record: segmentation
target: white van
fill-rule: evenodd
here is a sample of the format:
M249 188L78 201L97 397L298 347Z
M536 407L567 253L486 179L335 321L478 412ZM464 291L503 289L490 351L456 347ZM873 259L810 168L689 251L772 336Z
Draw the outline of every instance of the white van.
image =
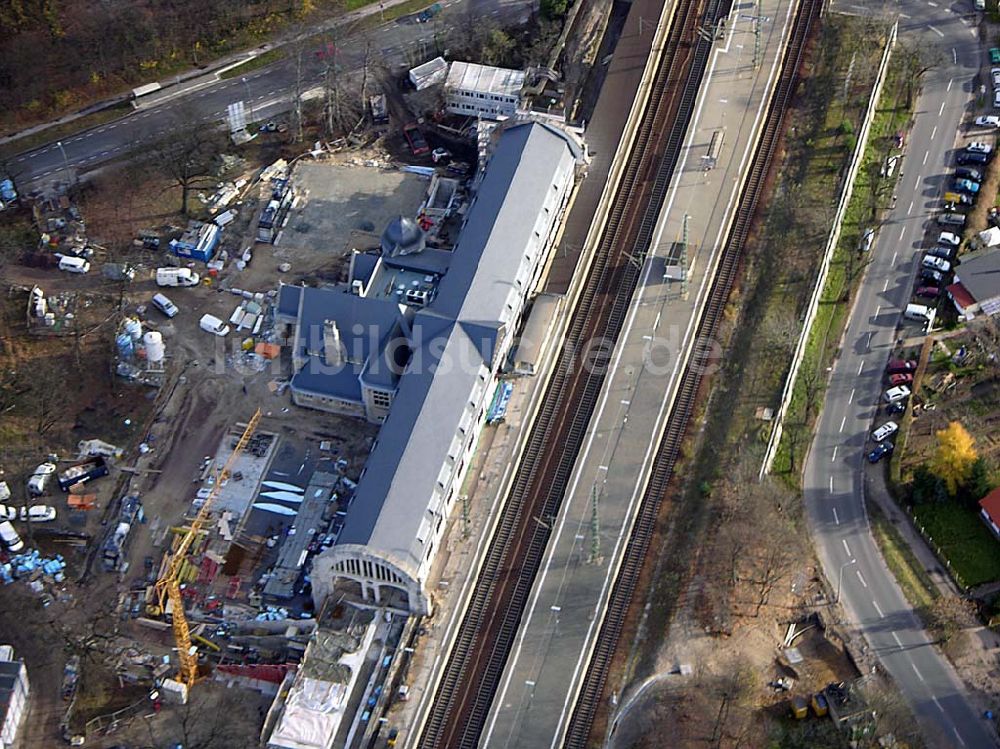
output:
M930 308L924 305L916 304L908 304L904 311L904 317L909 320L924 322L929 321L931 314Z
M205 331L221 337L228 335L230 331L230 327L220 319L208 314L204 314L200 320L200 328Z
M84 258L69 256L62 256L59 260L58 268L65 271L82 274L90 271L90 262Z
M0 523L0 539L10 552L20 552L24 547L24 543L15 529L9 521L5 520Z
M892 421L888 421L873 431L870 438L876 443L880 443L887 439L898 431L898 426L896 422Z
M50 478L56 472L56 467L53 463L47 462L39 465L35 470L28 482L28 488L30 493L37 496L45 493L46 486Z
M153 306L169 318L172 318L177 315L179 311L175 304L167 297L163 294L157 293L152 298L151 302Z
M200 275L187 268L158 268L156 272L156 283L160 286L188 287L197 285L200 281Z
M884 400L888 403L894 403L910 396L911 392L910 388L904 385L900 385L889 389L884 394Z

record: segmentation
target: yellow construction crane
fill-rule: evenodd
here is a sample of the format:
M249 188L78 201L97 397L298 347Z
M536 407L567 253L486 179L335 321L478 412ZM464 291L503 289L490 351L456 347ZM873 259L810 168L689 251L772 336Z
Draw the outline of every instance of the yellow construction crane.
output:
M166 612L168 599L171 605L172 625L180 663L179 681L190 687L198 680L198 658L186 616L180 586L180 575L187 553L207 522L212 505L237 460L249 442L262 415L259 407L250 420L225 465L217 472L213 486L200 509L171 556L164 572L155 585L161 612Z

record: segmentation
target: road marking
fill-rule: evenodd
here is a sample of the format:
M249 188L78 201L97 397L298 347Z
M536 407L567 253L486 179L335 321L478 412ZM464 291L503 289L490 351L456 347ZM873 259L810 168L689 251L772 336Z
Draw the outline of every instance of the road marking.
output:
M937 127L936 124L932 130L931 139L933 140L936 135ZM943 108L944 104L942 103L941 107L943 111ZM941 113L942 112L939 112L939 117Z
M928 24L928 29L932 31L941 37L944 37L944 34L940 30L933 26L929 25Z
M900 230L899 241L901 241L905 232L905 227L901 225ZM911 201L911 209L912 207L913 203Z
M621 400L621 404L624 405L629 405L631 401L627 400Z
M849 397L849 404L853 402L853 400L855 393L855 389L852 389L852 390Z
M914 206L914 202L912 201L911 201L907 210L907 216L911 213ZM901 237L902 239L903 229L901 226Z
M831 462L835 462L837 453L838 446L834 446L832 453Z
M957 65L957 50L956 48L952 48L953 58L953 63Z
M898 16L903 19L909 19L912 17L906 14L900 13L899 13Z
M929 155L929 151L930 150L926 151L923 158L922 165L926 165Z
M878 305L874 316L876 318L878 318L879 315L881 310L881 305Z
M924 681L924 678L920 672L917 668L916 665L911 662L911 667L914 672L921 681Z
M952 730L956 737L963 746L967 745L966 744L966 743L960 734L955 726L953 724L952 729Z
M897 259L898 253L898 251L894 251L894 254L892 260L892 264L895 265Z
M842 422L840 426L840 432L843 432L846 421L846 415L842 418Z
M902 643L897 633L893 632L892 634L893 638L896 642L899 647L902 647Z
M946 88L946 91L950 91L953 84L953 79L949 79L949 81Z
M928 5L932 7L938 7L938 3L934 2L928 2Z
M848 556L853 558L853 555L852 555L846 539L842 539L842 544Z
M836 508L832 508L833 515L836 526L840 524L839 517Z
M946 714L945 710L938 700L937 696L932 696L932 699L940 711L944 714Z
M940 106L939 109L939 116L942 114L945 107L946 102L942 101Z
M856 570L856 573L859 580L863 586L863 587L867 588L868 587L866 582L861 573L860 570Z
M868 331L868 336L866 348L867 351L870 351L873 334L873 331Z
M863 360L859 363L858 374L859 375L860 375L862 371L864 364L864 360Z
M880 618L884 618L884 615L877 603L873 599L873 605Z
M724 98L720 98L718 101L720 102L718 103L726 104L728 103L728 99Z

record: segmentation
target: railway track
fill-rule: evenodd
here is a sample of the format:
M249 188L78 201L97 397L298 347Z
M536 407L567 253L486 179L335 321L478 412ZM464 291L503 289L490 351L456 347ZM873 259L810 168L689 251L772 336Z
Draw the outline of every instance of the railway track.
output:
M541 407L531 431L502 516L495 532L417 746L452 749L477 745L552 529L548 520L556 516L603 384L610 347L589 348L592 341L617 341L625 318L681 148L712 48L712 37L718 22L730 12L731 0L687 0L677 6L650 94L649 103L641 119L618 190Z
M681 383L661 441L633 530L616 580L593 654L563 744L566 749L582 749L587 746L596 710L601 703L610 664L615 652L655 527L659 512L692 411L704 373L710 363L708 350L696 347L683 373ZM696 340L711 340L715 334L739 266L744 247L782 130L784 118L794 92L802 57L811 27L821 7L821 0L800 0L778 81L761 135L707 302L698 325Z

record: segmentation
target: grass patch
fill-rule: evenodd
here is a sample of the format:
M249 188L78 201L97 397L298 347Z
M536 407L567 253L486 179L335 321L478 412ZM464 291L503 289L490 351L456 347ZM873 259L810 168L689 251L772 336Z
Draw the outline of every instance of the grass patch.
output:
M108 108L80 117L68 122L51 126L17 139L8 142L0 146L0 160L7 159L24 152L29 151L57 140L63 139L120 118L132 111L131 103L123 102Z
M938 596L938 590L922 565L917 559L908 545L878 506L872 503L868 505L869 516L874 537L889 568L911 606L917 611L926 610Z
M966 588L1000 579L1000 545L974 512L951 502L918 504L913 507L917 524L926 532L942 559L946 561L959 585Z
M250 59L234 68L225 71L219 75L219 79L228 79L243 75L250 71L265 67L282 59L285 57L285 52L281 49L273 49L269 51Z
M812 429L827 382L827 373L835 357L842 332L846 323L853 295L860 283L867 258L858 251L859 240L866 228L879 226L878 216L890 205L894 181L881 177L879 171L892 147L892 137L898 132L907 128L911 115L907 100L909 61L898 54L892 58L858 173L851 199L845 212L841 234L834 252L818 308L810 331L784 423L783 435L775 457L773 473L784 476L792 486L798 487L798 477L810 440Z

